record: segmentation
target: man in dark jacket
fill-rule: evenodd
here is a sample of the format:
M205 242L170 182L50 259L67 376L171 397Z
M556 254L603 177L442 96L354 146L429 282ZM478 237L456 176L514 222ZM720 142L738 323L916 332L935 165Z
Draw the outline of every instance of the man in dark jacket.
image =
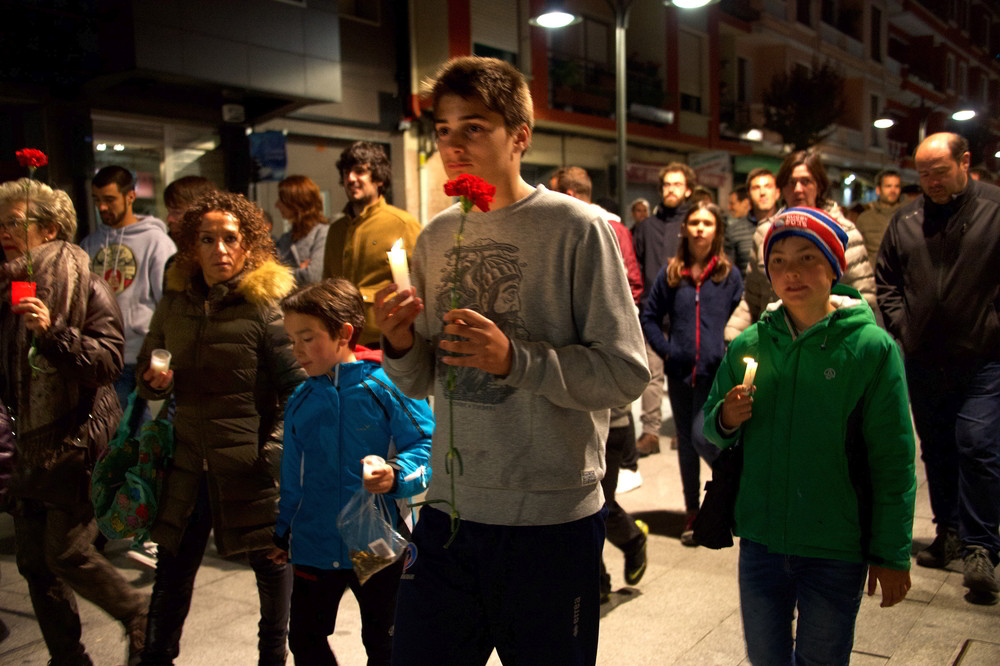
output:
M877 298L888 331L902 341L910 399L926 471L937 536L932 545L917 555L918 565L941 568L960 555L964 558L964 584L970 591L966 598L972 603L997 604L999 588L994 570L1000 553L1000 330L997 295L1000 290L1000 188L967 178L970 155L967 140L953 133L938 133L927 138L917 149L915 159L923 195L897 211L890 222L879 253L876 272Z
M634 249L642 271L643 292L640 305L641 310L659 270L677 253L682 223L689 209L688 200L696 183L696 174L690 166L677 162L672 162L662 169L660 175L662 202L655 207L653 214L633 228ZM641 398L642 410L641 416L643 433L635 446L641 455L659 452L659 437L664 380L662 363L647 343L647 353L651 380Z
M766 168L760 167L752 170L747 176L746 183L750 206L746 214L730 221L726 228L724 242L724 250L740 273L741 277L745 277L749 263L753 256L754 245L753 236L758 223L769 218L776 212L779 194L774 174Z

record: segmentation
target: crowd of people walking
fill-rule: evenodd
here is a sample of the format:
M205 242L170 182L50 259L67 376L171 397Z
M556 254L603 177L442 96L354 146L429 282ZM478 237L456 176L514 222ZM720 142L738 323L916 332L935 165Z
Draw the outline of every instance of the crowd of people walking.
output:
M612 577L602 557L605 539L623 551L625 584L639 585L647 569L649 525L628 514L618 495L641 482L641 456L660 454L664 390L673 415L685 514L681 543L699 548L699 524L720 519L739 541L739 586L746 650L752 663L848 663L862 596L880 591L884 608L902 602L909 589L918 438L938 536L914 561L939 569L960 558L969 603L997 604L1000 549L1000 188L969 178L969 144L955 133L932 134L913 156L923 195L903 204L899 171L878 173L875 201L853 221L839 209L818 149L790 153L776 172L754 168L723 211L687 164L671 162L659 173L660 201L631 203L632 225L596 202L586 169L565 164L542 186L521 177L521 158L532 142L533 106L526 80L512 65L490 58L466 57L447 61L426 85L441 161L459 200L422 227L410 214L386 202L392 169L381 146L357 141L336 162L348 204L328 220L318 184L303 174L281 180L276 207L291 228L274 241L265 212L242 195L222 192L202 177L184 177L165 188L166 222L136 213L134 176L121 166L104 167L93 177L92 194L102 225L76 245L76 210L68 194L31 177L0 184L0 358L0 501L14 516L17 561L53 664L89 664L74 593L91 601L123 624L129 664L174 664L202 559L212 534L220 556L242 558L254 571L259 598L258 663L335 664L328 642L346 589L358 598L369 664L483 664L495 650L504 663L594 664L602 604L609 599ZM134 544L134 556L156 567L151 598L138 593L103 556L90 495L91 471L114 435L127 402L168 404L175 439L148 541ZM723 450L740 461L731 503L721 517L703 508L702 460L713 469ZM387 537L356 545L341 523L356 499L407 545L402 556ZM398 239L409 264L408 286L386 257ZM424 495L415 526L398 508ZM367 546L382 560L363 574ZM638 434L630 406L642 405ZM152 362L165 349L170 366Z

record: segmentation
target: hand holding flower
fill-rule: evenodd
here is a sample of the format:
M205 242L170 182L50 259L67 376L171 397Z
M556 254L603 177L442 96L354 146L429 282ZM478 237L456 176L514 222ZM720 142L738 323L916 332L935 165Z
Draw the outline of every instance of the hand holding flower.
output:
M503 377L511 372L512 352L509 339L496 325L493 321L472 310L466 309L454 309L444 316L445 325L442 330L445 335L458 336L457 340L442 339L439 345L442 350L458 355L447 355L441 358L443 363L454 366L473 367Z

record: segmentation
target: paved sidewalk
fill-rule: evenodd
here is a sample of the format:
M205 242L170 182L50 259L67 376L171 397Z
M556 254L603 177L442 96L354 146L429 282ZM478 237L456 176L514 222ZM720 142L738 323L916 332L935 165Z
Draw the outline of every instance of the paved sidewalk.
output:
M622 587L622 556L613 546L606 547L606 559L616 593L603 609L599 658L600 665L685 664L736 665L746 663L738 601L736 548L719 551L683 547L678 540L684 517L677 458L664 436L661 453L641 460L643 486L621 497L623 506L650 524L649 569L637 588ZM880 609L878 597L864 599L858 620L853 665L1000 665L1000 606L974 606L964 601L960 562L947 571L913 568L913 588L906 600L894 608ZM198 575L192 607L183 636L179 665L248 665L256 663L257 598L252 572L245 564L224 560L210 550ZM11 627L11 635L0 647L0 665L45 665L48 657L35 620L26 587L13 562L13 533L11 517L0 513L0 617ZM96 665L116 665L123 662L124 640L120 625L84 600L80 600L84 641ZM340 663L349 666L365 664L357 606L349 592L341 604L337 630L331 640ZM125 557L126 543L114 542L106 549L111 560L136 585L149 592L153 572ZM920 481L915 527L915 552L929 543L934 533L922 470L918 460ZM501 663L494 654L490 666Z

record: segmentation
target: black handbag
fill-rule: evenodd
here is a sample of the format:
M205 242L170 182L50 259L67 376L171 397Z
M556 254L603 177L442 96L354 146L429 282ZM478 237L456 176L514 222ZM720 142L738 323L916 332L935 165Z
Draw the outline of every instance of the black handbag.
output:
M741 440L722 451L712 466L712 480L706 483L704 500L693 523L694 538L697 544L712 549L721 549L733 546L734 511L743 465L743 445Z

